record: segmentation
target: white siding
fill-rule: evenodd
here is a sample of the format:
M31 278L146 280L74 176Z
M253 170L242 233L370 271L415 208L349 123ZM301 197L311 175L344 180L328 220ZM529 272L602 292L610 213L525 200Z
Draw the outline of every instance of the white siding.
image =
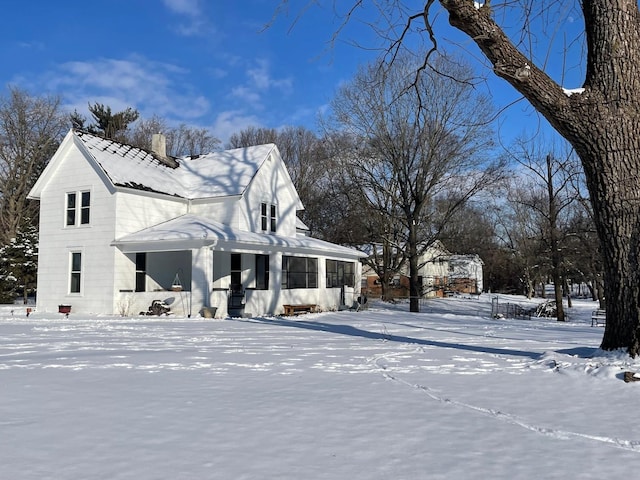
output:
M211 199L207 201L195 201L190 205L189 212L235 228L239 228L240 223L239 218L244 215L240 212L241 207L238 197L229 197L222 199Z
M118 191L115 195L115 201L114 218L116 238L139 231L143 229L163 222L184 214L188 213L188 205L186 200L167 196L161 197L157 195L138 191Z
M77 149L72 148L63 160L60 166L42 192L40 203L40 238L47 240L41 242L39 250L37 307L39 311L50 312L57 311L59 304L72 304L72 311L88 311L98 313L111 312L113 299L113 249L109 246L114 236L113 224L114 208L114 198L104 185L102 180ZM66 193L85 191L91 191L90 225L66 227L65 222ZM82 291L78 294L69 294L70 268L70 255L72 251L82 252Z
M291 186L291 181L282 161L274 155L270 155L269 159L264 163L245 192L242 203L243 213L239 220L241 229L257 232L261 232L261 212L260 207L261 203L277 206L278 217L276 234L295 237L296 233L296 219L297 197L294 197L295 191Z

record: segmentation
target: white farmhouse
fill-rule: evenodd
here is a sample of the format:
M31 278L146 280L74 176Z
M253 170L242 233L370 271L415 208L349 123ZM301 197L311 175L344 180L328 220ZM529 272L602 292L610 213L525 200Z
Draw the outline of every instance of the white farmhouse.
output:
M276 146L271 144L231 150L194 157L174 158L165 156L164 137L156 134L152 152L77 130L70 130L28 196L40 201L40 228L37 301L36 309L41 312L64 311L71 306L72 313L112 313L128 315L147 311L154 300L165 302L177 315L211 314L215 309L217 317L284 313L284 305L308 305L324 310L350 306L359 292L362 254L356 250L312 238L297 232L303 227L296 214L303 206Z

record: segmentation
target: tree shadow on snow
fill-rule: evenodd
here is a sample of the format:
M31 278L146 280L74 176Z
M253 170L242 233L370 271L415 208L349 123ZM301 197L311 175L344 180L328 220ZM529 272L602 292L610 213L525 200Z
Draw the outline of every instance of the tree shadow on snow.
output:
M580 358L586 359L593 358L599 349L592 347L576 347L572 348L556 350L557 353L563 354Z
M374 332L357 328L350 325L331 324L313 321L295 320L288 320L280 317L276 318L261 318L257 317L250 320L252 321L264 324L270 324L324 332L378 340L412 344L434 347L448 348L483 353L501 355L506 355L530 358L534 360L538 359L541 355L540 353L504 348L496 348L485 346L470 345L414 338L405 336Z

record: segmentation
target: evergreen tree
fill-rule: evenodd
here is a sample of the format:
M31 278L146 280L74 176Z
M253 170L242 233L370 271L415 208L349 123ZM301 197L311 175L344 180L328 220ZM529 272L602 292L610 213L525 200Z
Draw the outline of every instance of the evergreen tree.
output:
M88 131L91 133L103 135L104 137L116 140L126 140L125 134L130 124L136 121L139 117L138 111L129 107L121 112L113 113L110 107L96 102L88 107L90 112L94 118L95 122L87 127ZM72 124L74 119L72 116Z
M31 222L27 222L25 227L19 230L16 236L7 244L0 248L0 302L12 304L17 295L22 295L23 301L26 305L29 295L35 292L36 286L37 264L37 252L38 232L36 227Z
M86 118L76 110L75 110L70 114L69 115L69 119L71 123L72 128L82 130L86 129Z

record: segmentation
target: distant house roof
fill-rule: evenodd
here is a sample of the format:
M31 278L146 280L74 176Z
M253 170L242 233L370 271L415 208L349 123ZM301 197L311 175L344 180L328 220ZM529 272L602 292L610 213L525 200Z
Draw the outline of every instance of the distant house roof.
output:
M154 251L153 245L157 245L158 251L166 251L173 244L180 250L184 249L186 245L197 248L209 245L223 250L225 246L232 248L241 245L245 248L253 248L261 250L276 249L282 248L291 251L305 251L322 252L327 255L347 256L358 258L365 256L360 252L351 248L341 246L303 235L289 237L271 234L258 233L235 229L227 225L192 214L185 214L170 220L128 235L114 241L113 245L120 247L124 251Z
M456 265L461 264L476 263L481 265L485 265L483 261L478 254L457 254L449 256L449 262Z

